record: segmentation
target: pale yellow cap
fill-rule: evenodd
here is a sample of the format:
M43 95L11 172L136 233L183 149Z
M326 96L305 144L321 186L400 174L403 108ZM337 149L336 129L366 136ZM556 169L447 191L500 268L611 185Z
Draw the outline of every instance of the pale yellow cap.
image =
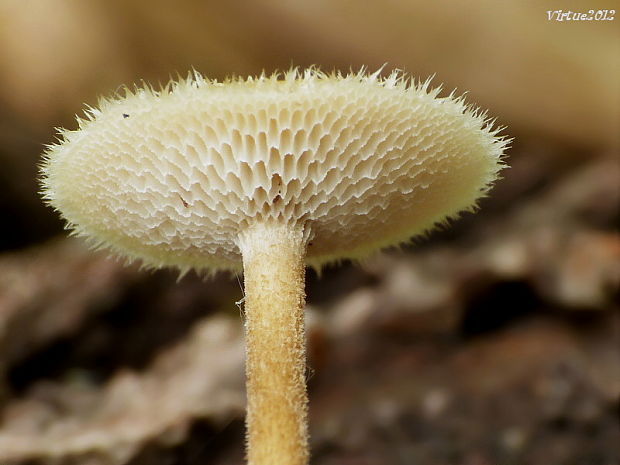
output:
M307 263L314 266L345 258L359 258L383 247L399 244L474 206L477 199L485 194L503 166L502 156L508 142L482 113L452 96L443 97L426 82L415 84L396 71L386 78L360 73L330 75L311 69L217 83L197 74L156 91L147 86L98 103L98 108L89 108L76 131L61 131L60 141L48 148L42 167L44 197L66 220L70 229L123 256L142 259L146 266L204 270L240 269L239 232L258 221L276 221L303 226L308 240Z

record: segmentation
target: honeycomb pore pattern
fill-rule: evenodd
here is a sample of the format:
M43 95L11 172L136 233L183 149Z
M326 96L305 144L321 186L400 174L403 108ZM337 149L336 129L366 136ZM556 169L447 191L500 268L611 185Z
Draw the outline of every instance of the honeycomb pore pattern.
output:
M107 247L128 258L138 258L151 267L174 266L184 270L236 269L240 267L239 234L254 223L274 221L303 227L308 241L307 262L314 266L338 259L362 257L372 251L408 240L464 210L473 208L477 199L486 193L502 166L501 158L508 142L484 115L453 96L439 98L439 90L430 88L428 82L416 84L395 72L386 78L362 73L328 75L314 69L222 82L209 81L197 74L156 91L146 86L100 102L97 108L89 108L76 131L61 131L59 142L47 148L42 168L44 196L77 234L88 236L96 245Z

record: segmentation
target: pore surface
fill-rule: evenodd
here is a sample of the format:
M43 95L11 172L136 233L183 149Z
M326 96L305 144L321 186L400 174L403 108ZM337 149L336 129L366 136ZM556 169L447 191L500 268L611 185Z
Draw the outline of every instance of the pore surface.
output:
M461 99L441 98L426 85L412 85L396 74L384 79L359 73L346 76L329 76L316 71L217 83L195 76L157 91L141 89L113 100L103 100L98 109L91 109L77 131L62 132L63 140L49 149L43 166L45 195L75 230L125 256L142 258L147 265L203 269L236 268L240 266L239 233L257 221L275 221L304 226L308 239L308 263L315 265L341 258L358 257L385 246L405 241L464 209L471 208L497 175L505 142L483 117L466 106Z

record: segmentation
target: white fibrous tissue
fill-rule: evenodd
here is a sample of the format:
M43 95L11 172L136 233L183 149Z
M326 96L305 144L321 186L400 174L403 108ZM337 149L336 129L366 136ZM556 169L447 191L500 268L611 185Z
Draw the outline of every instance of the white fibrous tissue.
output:
M401 243L475 206L475 201L486 193L503 166L502 157L508 141L484 114L452 95L443 97L427 83L416 83L396 72L383 79L376 73L328 74L312 69L218 83L194 73L188 78L156 90L149 87L128 91L114 98L101 100L97 108L89 108L76 131L62 130L58 142L47 149L42 167L44 196L77 234L89 237L93 243L132 259L139 258L148 266L204 270L240 268L239 234L257 222L280 222L303 228L308 239L307 262L313 266L344 258L358 258L380 248Z

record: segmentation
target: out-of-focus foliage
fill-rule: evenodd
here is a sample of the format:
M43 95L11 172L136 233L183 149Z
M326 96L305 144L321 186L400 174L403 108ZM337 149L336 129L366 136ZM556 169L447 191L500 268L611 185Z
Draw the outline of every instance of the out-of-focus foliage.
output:
M161 0L34 1L4 0L0 6L0 55L3 65L0 77L2 100L8 110L33 123L48 126L75 112L85 102L93 102L97 95L113 92L120 84L142 80L166 82L173 73L186 73L193 67L214 78L234 73L243 75L300 65L316 64L326 69L398 67L422 78L433 75L449 89L469 90L472 99L517 130L528 130L601 146L609 143L617 133L613 118L618 116L620 45L617 21L565 22L548 21L547 11L555 8L533 0L502 2L483 0L471 2L389 0L365 2L319 0L314 2L280 1L181 1L174 4ZM589 1L553 2L563 10L586 11L593 8Z

